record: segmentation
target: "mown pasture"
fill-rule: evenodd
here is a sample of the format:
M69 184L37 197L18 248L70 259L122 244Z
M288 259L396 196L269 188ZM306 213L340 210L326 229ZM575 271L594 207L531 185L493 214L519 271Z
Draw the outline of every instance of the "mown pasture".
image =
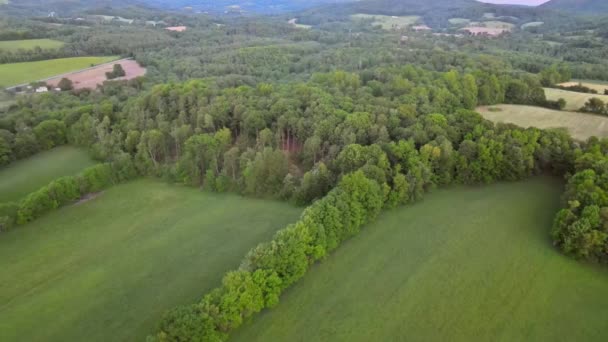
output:
M550 178L536 178L518 183L504 183L481 187L455 187L437 191L419 203L387 212L311 271L282 297L278 306L255 317L233 335L231 341L494 341L605 341L608 336L608 274L606 269L580 263L559 253L552 245L549 234L562 190L561 181Z
M115 60L119 57L113 56L105 56L103 57L79 57L55 59L49 60L30 62L0 64L0 86L7 87L27 83L78 70Z
M512 123L522 127L535 127L543 129L560 128L565 128L575 139L584 140L592 136L602 137L608 137L608 117L584 113L553 110L541 107L518 105L497 105L488 107L480 107L476 110L485 118L494 122L499 122Z
M385 30L399 29L403 29L415 24L420 21L420 16L390 16L382 15L360 14L354 14L356 15L351 15L351 19L356 20L372 20L372 26L381 26Z
M5 167L0 169L0 202L17 201L21 199L28 194L47 184L51 181L59 177L73 175L77 174L84 169L95 164L87 152L81 149L69 146L61 146L48 151L41 152L29 158L14 162Z
M65 43L60 41L49 39L28 39L25 40L0 41L0 51L7 51L14 52L20 50L32 50L38 47L43 50L48 49L57 49L63 47Z
M562 97L567 103L565 109L566 110L576 111L582 108L589 99L596 97L601 99L605 102L608 102L608 95L603 95L603 91L599 94L593 94L570 91L558 89L550 88L545 88L546 99L556 101Z
M0 235L0 327L4 341L142 341L153 332L165 311L181 305L198 301L200 296L218 285L226 272L237 267L245 254L259 242L270 240L274 232L297 220L301 209L279 202L243 198L236 195L203 193L195 188L176 186L149 179L143 179L111 188L90 201L62 208L26 225Z

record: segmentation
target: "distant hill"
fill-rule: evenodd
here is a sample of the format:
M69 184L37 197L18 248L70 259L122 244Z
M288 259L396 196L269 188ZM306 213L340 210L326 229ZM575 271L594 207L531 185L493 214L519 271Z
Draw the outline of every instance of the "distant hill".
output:
M512 18L509 21L515 24L522 22L536 21L542 11L537 8L522 6L489 4L479 2L475 0L361 0L354 2L328 5L308 10L300 16L303 22L315 24L323 22L324 18L331 16L338 18L357 13L399 16L412 15L421 16L426 24L435 27L447 27L449 18L465 18L473 20L483 19L485 14L492 13L495 17Z
M576 12L588 14L608 14L608 0L552 0L540 6L540 8L560 10L563 11Z
M139 0L147 4L158 8L175 9L191 8L197 11L206 11L210 12L221 13L229 11L234 12L240 12L238 11L268 14L273 13L281 13L302 10L313 7L328 4L338 4L352 1L354 0L252 0L158 0Z

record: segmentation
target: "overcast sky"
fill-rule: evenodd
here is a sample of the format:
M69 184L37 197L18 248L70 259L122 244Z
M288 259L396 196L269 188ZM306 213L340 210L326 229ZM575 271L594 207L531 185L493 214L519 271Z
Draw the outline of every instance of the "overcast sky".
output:
M528 5L532 6L541 4L546 2L549 0L478 0L478 1L490 3L501 4L511 4Z

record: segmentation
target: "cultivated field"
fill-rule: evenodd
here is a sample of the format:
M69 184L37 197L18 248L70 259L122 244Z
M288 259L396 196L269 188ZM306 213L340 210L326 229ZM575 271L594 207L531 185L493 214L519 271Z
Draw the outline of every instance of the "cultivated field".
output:
M12 163L8 167L0 168L0 202L15 201L19 200L28 194L47 184L51 181L59 177L77 174L84 169L95 164L86 151L78 148L67 146L62 146L51 150L39 153L29 158Z
M57 87L62 78L67 78L72 80L74 89L95 89L98 85L102 85L107 79L106 73L112 71L114 64L120 64L125 72L126 76L113 79L113 81L126 80L130 80L145 75L146 69L142 67L135 60L122 60L118 62L106 64L85 70L76 72L51 79L46 82L53 87Z
M603 95L606 89L607 91L608 89L608 82L596 81L578 80L574 80L572 81L559 84L559 85L567 87L571 86L575 86L579 84L581 84L586 87L593 89L594 89L599 93L597 94Z
M419 203L382 214L380 218L311 271L282 297L278 306L259 315L236 332L231 341L562 341L606 341L608 333L608 273L606 269L579 263L555 250L550 241L549 234L562 190L560 182L553 179L538 178L529 181L471 188L459 187L438 191Z
M379 15L359 14L355 14L350 17L355 20L373 20L372 25L375 26L381 26L384 30L401 29L406 28L419 22L420 18L419 16L391 16Z
M0 238L0 327L3 341L144 341L146 336L154 331L164 312L178 305L193 303L202 295L217 285L226 271L237 268L244 255L259 242L270 240L274 232L297 220L301 210L284 203L241 198L235 195L204 194L197 189L170 185L151 180L140 180L109 189L93 200L60 209L32 223L2 234Z
M17 85L36 81L48 78L53 76L70 72L112 61L117 59L117 56L103 57L84 57L64 58L32 62L0 64L0 86L5 87Z
M65 43L60 41L48 39L30 39L26 40L0 41L0 50L9 51L14 52L20 50L32 50L37 47L44 49L57 49L63 47Z
M590 94L564 90L551 88L545 88L545 93L548 100L552 100L554 101L562 98L567 101L566 110L571 110L575 111L583 107L588 100L594 97L601 98L604 102L608 102L608 95L603 95L603 91L599 94Z
M501 122L512 123L522 127L536 127L544 129L555 128L566 128L573 137L577 139L584 140L592 136L603 137L608 137L608 117L604 117L590 114L553 110L540 107L516 105L499 105L488 107L480 107L476 109L484 118L496 122Z

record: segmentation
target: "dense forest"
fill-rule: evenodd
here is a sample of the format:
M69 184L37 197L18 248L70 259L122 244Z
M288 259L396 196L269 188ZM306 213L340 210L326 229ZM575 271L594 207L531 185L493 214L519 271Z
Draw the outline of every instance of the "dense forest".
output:
M302 22L316 26L306 30L287 23L291 15L272 17L221 17L157 11L149 8L109 8L79 12L85 18L76 26L71 18L0 18L0 41L50 37L64 42L63 48L0 51L0 64L89 55L119 55L133 58L147 68L147 76L128 81L110 81L95 90L79 90L11 97L15 102L0 111L0 167L64 144L85 147L101 163L74 176L62 177L17 202L0 203L0 230L15 229L81 197L145 175L214 192L235 192L245 196L283 200L306 207L299 221L277 232L272 241L258 245L247 254L238 269L225 275L221 285L196 303L169 311L149 341L222 341L251 315L276 305L282 292L385 209L417 202L433 189L454 184L477 185L519 180L544 173L566 178L563 208L557 215L551 235L555 245L569 255L595 262L608 262L608 141L595 138L578 142L562 129L544 130L490 122L474 111L479 105L518 104L563 109L564 101L548 101L543 89L574 78L608 80L606 18L577 17L551 12L447 1L438 7L420 3L414 8L394 6L395 1L375 1L343 6L332 5L299 13ZM499 39L454 35L459 31L446 23L452 17L479 18L490 10L519 26L524 21L544 21L544 25L528 30L519 28ZM423 21L443 34L383 29L347 19L350 14L378 9L378 3L391 10L381 14L419 14ZM135 23L99 22L85 16L99 14L135 18ZM171 32L146 21L188 26L187 32ZM588 111L605 115L608 109L602 102L602 113L597 112L598 103L589 103Z

